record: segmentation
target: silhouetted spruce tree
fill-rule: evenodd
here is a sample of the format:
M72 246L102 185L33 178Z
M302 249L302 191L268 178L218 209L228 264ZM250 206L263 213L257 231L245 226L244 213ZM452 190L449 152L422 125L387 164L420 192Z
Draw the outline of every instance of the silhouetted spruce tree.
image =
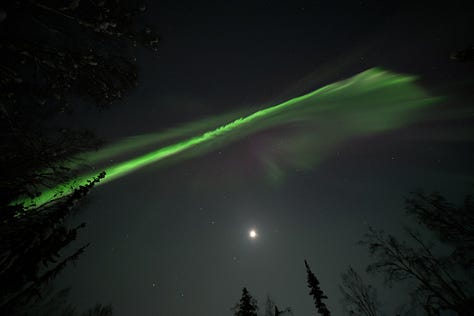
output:
M79 201L83 199L100 180L106 176L104 171L96 177L90 180L88 184L78 187L71 195L51 201L51 202L35 208L26 210L20 205L12 208L14 212L0 221L1 240L0 245L0 302L0 315L18 315L17 310L41 298L44 289L70 262L74 262L84 251L89 244L83 245L68 255L63 250L75 240L79 230L86 225L82 224L70 229L65 221Z
M320 288L319 286L319 282L315 275L312 272L306 260L305 259L305 263L307 274L307 280L308 286L310 289L310 293L309 293L313 298L314 299L316 308L319 313L324 316L330 316L330 312L326 306L323 301L323 299L327 299L327 297Z
M242 295L240 300L233 309L234 311L234 315L237 316L257 316L257 312L258 308L257 301L253 298L245 287L242 290Z
M67 220L75 207L106 174L97 172L87 185L79 187L69 196L55 199L47 204L27 207L10 203L24 197L34 197L44 190L75 178L76 172L72 166L81 166L81 161L76 158L78 154L96 149L100 142L89 132L69 127L62 117L83 103L106 107L121 99L131 89L137 85L138 75L135 55L137 46L156 50L158 42L155 32L145 24L142 16L147 7L139 0L64 1L48 0L16 0L0 2L0 203L0 315L19 315L16 311L40 296L48 282L84 251L87 245L80 246L74 251L70 247L83 224L76 227L69 227Z

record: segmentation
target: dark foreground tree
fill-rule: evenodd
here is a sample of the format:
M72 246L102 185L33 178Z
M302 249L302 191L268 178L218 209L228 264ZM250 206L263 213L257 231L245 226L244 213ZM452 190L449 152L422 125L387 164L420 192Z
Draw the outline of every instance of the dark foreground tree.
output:
M67 197L54 200L44 205L27 207L10 203L24 197L33 197L43 190L74 178L76 174L71 166L81 162L74 159L76 155L85 151L96 149L99 143L92 134L83 130L75 130L60 121L65 121L65 115L83 103L106 107L118 100L130 89L136 86L138 77L135 62L135 46L143 46L156 50L157 39L154 33L139 17L146 8L143 3L133 0L94 0L88 1L18 0L0 2L0 138L0 297L0 315L16 315L17 309L39 297L44 286L69 263L75 260L85 249L87 245L80 246L69 254L63 250L75 240L78 231L84 224L69 228L65 221L74 208L104 175L98 173L96 178Z
M370 316L375 316L379 315L379 306L376 289L365 283L358 273L351 267L346 272L342 274L342 285L340 286L340 290L343 296L343 304L345 308L351 315Z
M51 286L42 293L42 297L38 300L30 302L26 302L23 306L18 309L14 315L29 316L113 316L113 309L111 305L105 305L97 304L93 307L83 312L78 311L77 309L68 302L68 298L70 289L65 289L55 292Z
M106 173L101 173L87 184L78 188L70 195L33 209L24 210L21 206L10 208L15 213L8 217L4 216L0 224L0 230L2 238L0 245L0 299L0 315L17 315L16 311L24 305L41 298L42 292L52 279L65 268L67 264L76 260L84 251L88 245L83 245L71 253L65 254L62 250L76 239L78 231L84 224L71 228L66 227L65 220L71 213L78 202L86 196L96 183L104 177Z
M257 316L258 307L257 302L250 294L246 288L244 287L242 290L242 295L239 302L236 305L233 309L234 313L235 316Z
M2 206L19 195L35 195L41 186L49 186L70 177L71 173L64 162L80 152L97 148L97 142L91 135L82 131L75 131L65 126L52 125L50 121L63 113L71 111L79 103L92 103L104 108L120 98L137 84L137 69L135 64L134 47L138 45L157 50L157 36L138 17L146 8L136 0L95 0L91 1L17 0L0 3L0 153L0 202Z
M446 243L454 247L452 255L452 259L465 269L470 270L474 268L474 203L472 195L467 195L461 205L455 205L447 201L441 194L436 192L429 194L420 191L412 194L407 200L407 213L415 218L419 223L432 232L435 233L440 242Z
M438 194L426 195L422 193L417 193L407 200L407 207L408 213L414 215L422 225L428 228L440 238L438 243L427 243L419 232L406 228L407 241L401 241L395 237L382 231L370 228L363 241L369 248L371 254L375 256L376 261L368 267L368 271L381 273L389 284L406 280L410 280L416 285L412 293L414 300L420 304L429 315L436 315L443 311L451 311L463 316L471 315L474 310L474 286L472 268L472 252L474 225L471 198L467 197L463 206L453 206ZM446 254L446 248L451 244L453 250ZM441 248L440 242L448 242Z
M329 316L330 312L327 307L323 301L325 299L327 299L327 297L320 288L318 279L316 277L311 270L306 260L304 260L307 273L307 282L309 289L310 287L310 293L308 293L312 296L315 303L316 308L319 313L320 314L324 316Z

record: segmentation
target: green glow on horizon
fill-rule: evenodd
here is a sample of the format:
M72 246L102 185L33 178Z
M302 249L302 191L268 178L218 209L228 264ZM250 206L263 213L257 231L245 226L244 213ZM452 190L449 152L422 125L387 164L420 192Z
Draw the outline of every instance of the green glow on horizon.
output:
M101 185L141 168L187 151L205 143L212 144L213 140L221 139L227 143L268 128L292 123L317 124L325 125L336 124L334 132L329 135L310 135L314 138L321 137L328 139L320 142L323 147L331 148L332 143L339 143L352 137L394 129L404 125L415 120L415 111L426 105L433 103L434 98L428 97L424 91L412 83L416 79L411 76L396 74L376 68L372 68L351 78L328 85L309 93L260 110L203 133L154 150L134 158L105 167L106 177L96 185ZM25 203L26 207L42 205L57 198L70 194L80 185L85 185L96 174L86 174L72 181L44 191L38 198L19 200L13 203ZM325 153L321 150L313 155L321 156ZM100 159L109 158L103 152ZM128 150L125 145L123 151Z

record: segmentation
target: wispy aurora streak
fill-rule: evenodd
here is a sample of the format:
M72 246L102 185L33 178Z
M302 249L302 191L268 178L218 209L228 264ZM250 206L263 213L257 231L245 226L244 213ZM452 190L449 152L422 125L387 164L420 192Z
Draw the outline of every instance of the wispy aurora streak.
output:
M313 131L300 139L294 139L293 146L305 146L310 143L317 148L309 154L316 161L335 145L353 138L394 129L417 120L421 108L434 103L435 98L430 97L414 83L415 77L397 74L377 68L372 68L351 78L328 85L309 93L257 111L251 114L214 128L216 123L208 120L195 129L198 134L131 159L105 167L106 176L98 185L106 183L139 169L177 155L187 153L191 156L199 152L209 151L221 145L266 129L291 124L306 126L313 126ZM37 198L18 201L15 203L25 203L26 207L42 205L52 200L72 193L78 186L87 184L87 182L97 174L89 173L51 189L46 190ZM114 151L108 156L106 148L97 154L100 159L94 159L94 154L89 155L90 161L94 162L101 159L110 159L114 155L130 151L137 146L123 146L120 152ZM165 133L159 133L140 144L143 146L162 138ZM184 129L182 137L193 131L193 126ZM198 133L204 126L208 125L209 131ZM181 136L175 130L174 137ZM202 150L204 144L208 145Z

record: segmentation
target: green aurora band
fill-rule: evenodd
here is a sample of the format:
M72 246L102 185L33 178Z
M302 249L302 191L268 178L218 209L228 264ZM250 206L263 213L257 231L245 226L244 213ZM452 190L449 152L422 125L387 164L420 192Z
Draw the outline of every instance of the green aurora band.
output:
M221 122L229 116L199 121L171 131L132 138L135 142L127 141L123 144L117 144L95 153L90 153L83 156L87 163L91 164L110 159L118 155L167 140L177 141L136 157L104 167L107 176L97 185L101 185L144 167L187 152L188 157L192 157L261 131L276 127L291 126L304 129L304 133L292 139L286 150L296 156L296 160L304 160L304 164L314 165L330 152L337 145L354 138L392 130L419 120L423 109L428 105L433 104L438 98L431 97L414 83L416 77L397 74L377 68L371 68L351 78L328 85L309 93L260 110L227 123ZM36 207L70 194L77 188L88 183L97 173L87 173L71 181L43 191L37 198L18 200L12 204L24 203L25 208ZM275 169L275 163L267 157L262 157L269 169Z

